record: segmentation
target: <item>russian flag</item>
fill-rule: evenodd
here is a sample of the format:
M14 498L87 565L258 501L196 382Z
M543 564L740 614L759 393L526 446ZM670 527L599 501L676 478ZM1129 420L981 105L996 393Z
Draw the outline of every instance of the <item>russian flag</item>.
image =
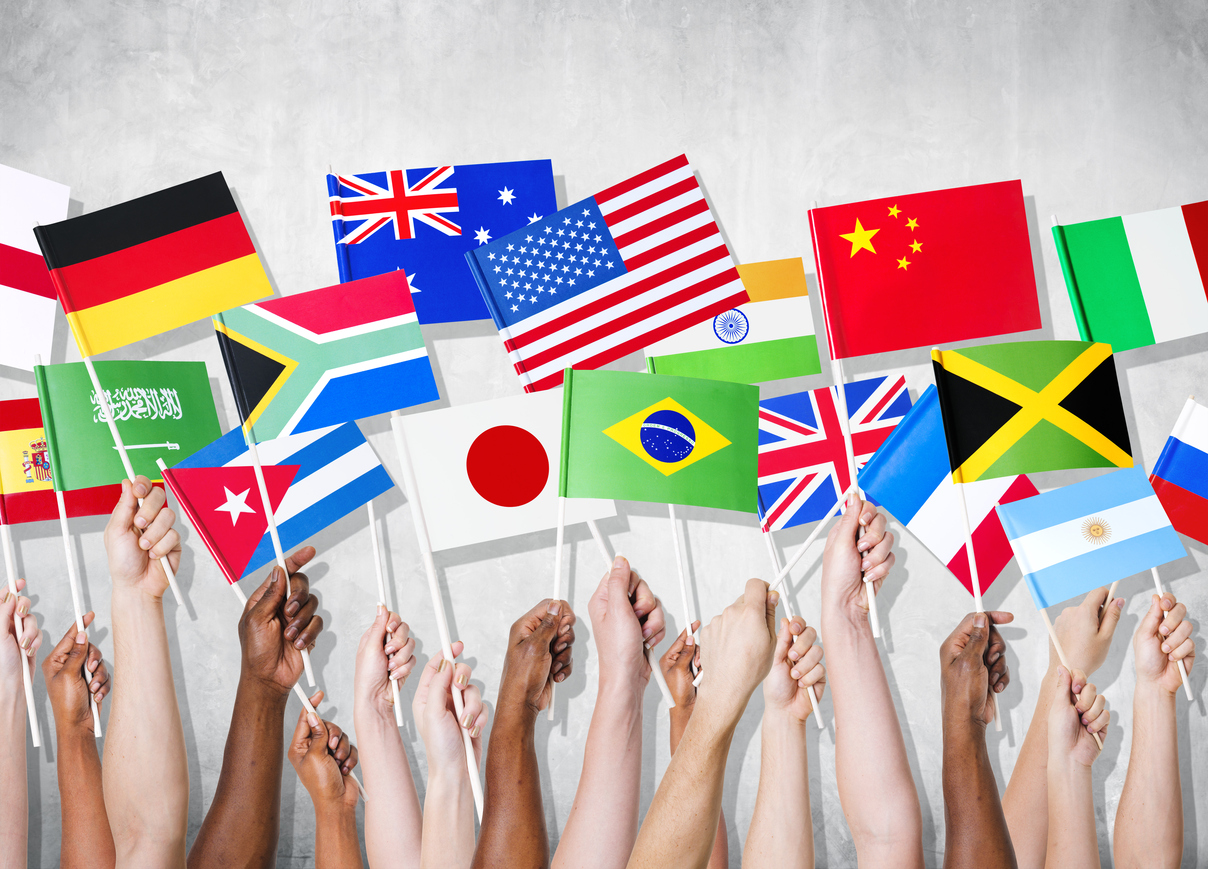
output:
M870 499L884 507L948 567L972 595L972 582L958 497L951 471L936 387L929 386L858 475L859 483ZM1012 557L1012 550L993 506L998 503L1007 503L1036 495L1038 491L1025 475L982 480L964 485L981 590L983 595Z
M1180 415L1173 432L1166 442L1149 480L1176 530L1202 543L1208 544L1208 409L1189 398Z

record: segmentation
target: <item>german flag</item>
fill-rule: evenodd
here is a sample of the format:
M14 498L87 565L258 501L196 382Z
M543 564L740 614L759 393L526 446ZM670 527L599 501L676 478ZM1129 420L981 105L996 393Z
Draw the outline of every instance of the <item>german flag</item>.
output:
M219 172L102 210L35 229L35 234L82 355L90 357L273 294L271 287L224 177Z

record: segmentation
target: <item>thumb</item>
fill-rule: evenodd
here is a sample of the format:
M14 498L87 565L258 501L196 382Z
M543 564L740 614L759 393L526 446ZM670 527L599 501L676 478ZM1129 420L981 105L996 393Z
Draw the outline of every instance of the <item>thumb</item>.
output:
M534 633L540 641L547 644L553 640L557 633L562 618L563 605L562 601L550 599L542 616L541 621Z
M786 618L780 619L780 627L776 637L776 642L774 648L773 660L774 666L786 663L788 651L794 640L793 634L790 629L790 621Z
M1053 704L1061 704L1067 707L1072 705L1071 675L1067 669L1063 666L1059 666L1057 672L1057 682L1053 699Z
M124 531L131 528L137 511L139 507L137 499L133 492L133 487L128 479L122 479L121 484L121 493L117 504L111 514L110 525L117 531Z
M321 729L322 724L317 716L303 708L300 712L297 724L291 738L291 753L297 756L305 755L317 738L320 744L325 745L324 734L315 732L317 724Z
M89 646L87 636L84 632L81 631L76 633L74 640L67 654L67 666L71 667L71 672L79 672L83 669L87 656Z
M1156 594L1151 594L1151 604L1140 625L1138 633L1148 637L1157 634L1158 628L1163 618L1163 612L1160 606L1160 597Z
M863 500L857 495L853 494L849 500L847 508L840 517L835 529L838 538L844 541L850 541L854 547L859 526L859 518L863 509Z
M1113 635L1121 619L1124 602L1124 598L1117 598L1115 599L1109 599L1106 604L1099 630L1101 634L1105 634L1110 639Z
M608 591L608 603L610 608L623 606L629 608L628 596L629 592L629 582L631 571L628 561L623 555L617 555L614 559L608 576L606 580Z
M273 566L269 576L253 596L252 601L251 616L261 622L266 622L272 619L279 609L286 595L287 584L284 573L279 566Z
M441 666L432 675L427 687L428 693L425 714L432 721L438 721L445 713L452 683L454 667L452 662L444 661L442 656Z
M988 645L989 637L988 617L987 613L981 612L972 614L972 618L968 633L969 640L965 647L965 654L973 655L979 658L983 656Z

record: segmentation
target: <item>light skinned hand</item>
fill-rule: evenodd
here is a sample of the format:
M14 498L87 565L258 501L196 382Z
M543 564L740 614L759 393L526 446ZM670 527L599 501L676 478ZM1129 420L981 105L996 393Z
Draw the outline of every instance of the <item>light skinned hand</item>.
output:
M593 632L593 638L599 655L601 685L634 685L643 690L651 675L651 669L644 651L644 642L654 648L661 640L665 631L665 616L660 603L646 584L623 556L617 555L609 572L604 575L588 603L588 610Z
M52 706L56 728L81 728L93 734L93 723L90 700L95 699L99 710L110 689L110 678L100 650L89 642L86 633L78 630L74 621L63 637L42 662L43 675ZM92 623L95 614L90 612L83 615L85 629Z
M768 673L772 663L776 635L775 614L780 594L769 590L768 583L758 579L749 579L746 584L744 594L701 630L701 667L706 675L698 690L698 703L706 701L720 712L726 721L737 722L754 690Z
M774 649L771 669L763 683L765 709L785 713L800 722L805 722L813 708L808 688L812 685L820 701L825 688L825 669L821 662L823 655L822 647L816 644L818 632L797 615L791 619L781 618Z
M1089 592L1078 606L1064 608L1054 623L1054 629L1070 664L1088 675L1093 674L1106 660L1115 631L1120 621L1124 604L1123 597L1107 601L1109 588L1103 587ZM1059 658L1050 638L1049 649L1049 665L1051 672L1059 665Z
M1176 601L1175 596L1168 592L1159 597L1151 594L1151 605L1138 627L1133 640L1135 662L1138 681L1156 684L1172 695L1182 686L1178 662L1182 660L1189 675L1195 660L1195 642L1191 636L1194 630L1194 623L1186 617L1186 606Z
M854 618L866 618L869 609L865 581L872 582L876 594L897 559L891 548L896 538L887 529L886 515L854 494L849 498L847 510L834 525L828 535L823 556L823 577L822 594L825 605L842 610ZM859 536L860 528L864 529L863 536Z
M473 672L468 665L460 662L451 667L441 653L431 658L422 670L413 701L413 714L428 756L430 772L438 768L461 776L467 772L461 730L468 730L474 748L476 761L481 761L484 730L488 720L488 709L484 706L479 688L469 683ZM455 681L463 693L463 714L461 720L457 720L452 692ZM451 650L455 659L464 650L461 641L451 643Z
M1095 686L1087 682L1086 675L1078 669L1071 672L1059 665L1047 722L1050 756L1067 757L1074 762L1089 768L1101 752L1094 738L1096 732L1102 740L1106 738L1110 715L1105 698L1097 693Z
M289 759L317 808L325 805L338 804L355 809L358 791L350 776L358 761L357 750L340 728L332 723L321 719L303 708L288 747ZM322 701L323 691L317 691L310 699L313 707Z
M414 654L415 642L410 636L409 626L396 614L387 610L384 606L379 606L376 616L359 641L354 672L354 694L358 701L368 706L383 720L394 721L392 681L397 681L401 688L416 663ZM387 634L391 636L390 642L386 640Z
M500 705L520 704L536 712L543 711L549 704L553 684L564 681L572 671L575 615L567 601L544 599L512 625L503 667L499 692Z
M993 695L1005 689L1010 679L1005 654L1006 646L995 626L1013 621L1013 615L1006 612L993 611L981 613L969 613L940 647L941 678L943 693L943 714L953 721L971 721L984 727L993 720L994 710Z
M166 506L166 495L163 489L155 487L147 477L139 474L132 485L128 480L121 481L122 491L105 530L104 538L110 574L115 587L139 590L160 600L168 587L167 577L158 561L166 555L173 571L178 570L181 552L180 534L174 527L176 516L173 510ZM144 498L142 507L138 505L138 498Z
M315 554L313 547L305 547L285 560L291 575L289 584L279 566L274 566L265 581L249 597L239 624L239 634L243 657L243 675L282 695L289 693L304 670L301 650L312 648L317 637L323 628L323 618L317 615L318 599L309 593L309 582L305 574L298 572ZM287 597L287 586L291 586L294 592ZM294 610L292 616L285 614L290 607Z
M694 661L699 662L700 647L696 645L692 634L700 628L700 621L692 621L691 630L683 630L660 659L660 665L675 704L670 714L689 714L696 699L696 688L693 684L694 677L691 667Z
M28 667L31 677L35 675L34 661L42 641L41 633L37 626L37 621L31 610L31 603L28 597L11 594L6 585L0 598L0 679L11 689L15 687L15 692L20 693L24 691L21 666ZM18 593L26 588L24 579L17 579L15 583ZM21 620L22 640L17 641L16 622Z

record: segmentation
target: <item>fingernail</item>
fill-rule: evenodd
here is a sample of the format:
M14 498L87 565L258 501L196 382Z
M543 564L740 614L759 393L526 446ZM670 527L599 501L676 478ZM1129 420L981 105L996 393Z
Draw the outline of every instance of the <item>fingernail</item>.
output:
M790 670L790 674L793 679L800 679L801 675L797 669L795 668Z
M685 646L690 647L695 644L695 640L692 634L688 634L685 641Z
M1089 722L1088 718L1084 716L1084 717L1080 718L1083 725L1087 725L1090 723Z
M871 559L866 559L862 561L861 566L862 570L868 570L871 566Z
M141 548L146 549L150 548L151 544L149 540L145 537L140 539L139 544Z
M769 601L772 606L775 607L777 606L780 598L780 592L772 591L769 596Z
M399 671L389 672L389 679L392 681L397 681L399 678Z
M3 598L0 598L0 603L6 603L10 596L10 592L7 590L5 590Z
M478 737L480 733L481 728L478 726L474 726L469 732L470 737L473 739Z
M462 718L461 723L463 728L469 728L473 722L473 718L471 713L465 713Z
M645 626L642 631L642 635L644 639L648 639L653 633L653 629L649 626Z
M1169 634L1169 629L1167 625L1162 625L1159 630L1162 635L1164 636Z
M298 633L298 629L293 626L289 626L285 632L285 636L288 640L292 640L296 638Z
M26 602L22 602L17 609L17 615L24 616L28 611L28 605Z
M614 557L613 565L613 569L623 569L626 563L624 557L619 554Z
M565 679L565 673L560 673L554 677L554 681L559 683Z
M648 651L652 649L652 647L649 642L643 642L643 647Z
M24 638L21 644L22 648L28 652L33 641L33 636L28 636Z
M547 613L552 614L558 614L560 611L560 605L559 601L555 600L551 600L547 608Z
M294 600L288 602L285 607L285 612L287 616L293 616L299 611L300 605L298 601Z
M561 643L555 647L554 652L556 655L562 651L567 647L568 643Z
M986 623L984 614L976 614L973 623L975 627L980 628L984 628Z
M1161 648L1164 653L1170 653L1171 651L1169 644L1163 643L1165 644L1162 644Z
M99 666L99 662L95 661L90 661L87 666L90 673L95 673Z
M442 658L438 667L438 672L442 672L448 666L448 662L446 659Z
M790 649L788 655L791 660L796 661L800 659L800 654L794 649Z
M393 634L395 632L401 627L401 623L396 620L392 620L387 624L388 632Z
M145 528L147 524L146 519L140 516L135 518L135 525L140 528Z
M301 651L305 648L306 644L304 640L301 637L294 642L294 647Z
M337 748L339 744L339 739L333 735L329 741L329 747L333 750Z
M77 632L75 639L75 644L85 644L87 640L86 634L82 632ZM91 666L95 669L95 663Z
M377 604L377 613L379 616L386 612L386 607L382 604Z
M458 675L455 680L456 683L463 686L468 685L469 677L467 673L463 672Z
M558 634L563 635L567 633L570 629L570 625L564 623L559 629Z
M996 662L1000 656L1000 652L994 651L989 657L989 663L992 664Z
M145 485L141 483L137 483L134 487L134 491L137 497L144 498L146 497L148 493Z

